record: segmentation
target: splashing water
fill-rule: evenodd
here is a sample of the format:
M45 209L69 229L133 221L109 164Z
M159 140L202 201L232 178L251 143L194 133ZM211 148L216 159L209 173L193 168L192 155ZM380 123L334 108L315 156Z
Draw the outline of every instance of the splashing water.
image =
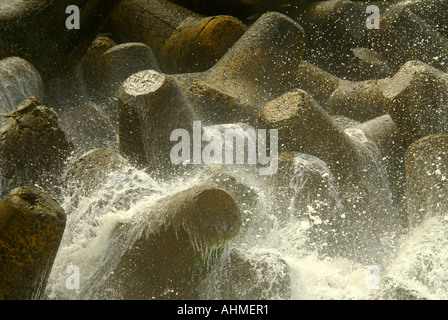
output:
M197 288L196 299L369 299L379 291L368 285L369 278L368 265L353 261L348 257L319 252L335 235L335 230L318 228L330 217L346 218L342 199L335 180L325 163L316 157L296 153L294 159L293 173L287 186L291 191L288 196L279 196L270 182L260 178L256 169L243 166L224 167L226 173L235 178L237 182L255 193L257 201L246 201L242 198L236 200L241 210L243 225L238 236L229 244L226 250ZM97 297L94 293L102 286L125 252L148 226L143 223L134 223L135 229L120 238L120 242L111 247L111 232L118 223L129 221L143 221L151 207L162 197L181 191L193 186L209 182L209 177L193 174L184 178L167 182L154 181L147 173L129 166L111 173L89 196L75 190L64 195L61 203L67 213L67 226L47 287L47 294L50 299L86 299ZM80 286L78 290L67 289L67 266L78 266L80 273ZM369 181L376 190L383 190L387 193L376 195L388 203L390 197L382 176ZM116 288L108 288L101 298L119 298ZM315 234L323 237L318 241L309 239L314 229ZM373 157L379 154L370 153Z
M392 198L382 157L376 145L359 130L346 129L363 158L362 180L355 185L340 185L324 161L311 155L294 153L287 172L282 175L285 180L277 181L271 177L260 177L257 166L243 165L222 166L223 173L233 178L225 185L211 172L204 174L205 167L190 166L191 171L170 181L159 181L142 170L129 166L110 173L89 196L71 186L59 199L67 214L67 225L47 286L48 299L63 299L120 298L119 289L107 285L107 278L119 262L120 258L139 236L150 227L142 222L159 199L207 182L232 194L241 212L242 226L238 235L228 245L220 258L213 264L196 289L194 299L360 299L397 298L405 292L408 297L446 299L446 242L446 220L439 218L431 219L417 229L409 231L399 225L397 218L399 214L392 204ZM80 274L80 287L75 289L67 288L68 266L78 266ZM117 240L110 237L117 224L133 221L134 228Z
M15 106L16 106L28 97L33 96L40 98L44 95L43 83L40 75L36 69L27 61L16 57L12 57L1 60L0 65L0 113L7 114L13 110Z

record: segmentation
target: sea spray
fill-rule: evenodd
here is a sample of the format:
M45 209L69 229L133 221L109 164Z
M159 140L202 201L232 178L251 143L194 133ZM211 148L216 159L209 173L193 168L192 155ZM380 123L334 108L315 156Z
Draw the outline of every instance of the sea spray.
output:
M90 283L90 279L100 265L107 262L113 265L115 260L119 258L121 253L117 252L105 258L105 251L109 243L109 235L118 223L130 219L139 213L138 203L152 202L151 197L157 197L161 189L160 185L145 173L132 167L126 167L122 170L111 172L91 195L85 196L71 193L64 196L61 202L61 206L67 210L67 225L52 272L47 289L49 297L53 299L77 299L82 298L79 291L70 290L65 287L66 269L68 265L76 265L80 271L80 277L81 289L85 291L84 286L99 286L101 283ZM129 235L128 241L132 241L133 236Z

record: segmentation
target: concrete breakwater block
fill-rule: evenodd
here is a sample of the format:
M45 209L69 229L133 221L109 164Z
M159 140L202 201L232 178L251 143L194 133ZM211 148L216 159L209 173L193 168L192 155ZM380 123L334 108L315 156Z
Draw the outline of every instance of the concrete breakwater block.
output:
M222 190L206 185L200 185L161 199L152 207L148 209L148 213L138 221L120 224L112 231L110 248L111 252L118 252L116 246L121 246L127 242L126 249L113 270L99 270L96 276L103 277L104 272L110 277L106 282L116 288L118 299L188 299L203 276L220 255L226 243L236 236L241 224L240 212L232 197ZM103 294L99 291L90 293L95 296ZM106 264L104 268L111 267Z
M37 98L31 97L20 104L10 113L3 118L0 124L1 137L0 142L0 155L2 179L2 193L5 194L16 187L24 185L32 185L36 183L46 187L55 187L66 161L72 150L73 146L64 133L58 126L58 117L56 111L41 105Z
M259 115L259 128L277 129L279 138L279 152L293 152L311 155L321 160L328 166L329 172L322 170L315 175L317 183L327 184L318 194L331 191L323 190L329 187L328 182L319 175L333 175L334 179L333 192L340 192L339 203L328 203L337 210L328 213L323 206L322 221L329 221L329 223L319 225L312 230L312 237L317 244L327 244L325 250L334 254L346 256L359 261L378 261L383 258L376 255L381 237L374 231L365 231L372 230L381 225L384 230L396 230L399 223L398 219L392 209L392 194L380 161L381 153L371 149L363 133L360 137L354 132L341 129L317 102L305 91L297 89L282 96L266 104ZM349 250L343 246L337 245L342 243L347 244L356 240L360 245ZM295 163L286 157L282 154L284 163ZM287 186L284 194L296 191ZM282 169L287 179L289 170ZM296 196L296 200L300 202L300 196ZM317 195L313 195L308 198L312 199ZM378 193L373 195L373 190ZM283 181L277 177L277 181ZM296 207L300 208L299 202Z
M339 78L313 64L306 60L302 60L297 67L290 71L294 74L293 86L292 89L299 88L311 94L316 101L322 104L325 104L335 90L340 86L351 82Z
M239 122L243 121L253 126L255 125L256 115L262 106L267 102L288 90L296 87L297 78L293 70L299 67L301 60L301 55L304 49L305 34L300 26L287 16L275 12L271 12L262 15L227 52L215 65L206 72L187 75L174 75L186 97L206 122L210 124Z
M302 53L305 47L305 35L302 27L286 16L275 12L271 12L262 15L221 59L208 71L204 75L203 81L218 89L231 93L243 100L251 101L255 104L265 100L273 92L282 92L288 80L288 72L300 62Z
M386 84L388 84L388 79L357 81L344 81L333 91L328 99L325 103L326 109L331 113L337 115L342 115L358 121L367 121L383 115L387 110L387 100L383 94L383 89Z
M119 153L112 149L106 148L99 148L90 151L81 156L72 163L65 174L64 178L67 188L78 188L82 190L81 194L88 195L104 180L109 173L124 167L128 164L127 160L120 155Z
M340 66L345 68L343 77L348 80L354 81L371 80L385 78L392 75L392 70L387 60L377 52L371 49L360 47L356 47L351 49L347 56L348 63L344 63Z
M247 28L242 22L232 16L222 16L206 17L195 13L189 10L165 0L152 0L148 1L136 0L126 0L120 2L112 14L108 28L117 38L121 42L141 42L150 46L161 66L163 72L170 73L179 73L204 71L211 67L241 36Z
M368 138L375 142L381 152L383 156L387 156L391 147L395 146L393 138L398 134L398 129L395 123L392 119L388 113L384 115L359 124L351 128L361 130L366 136Z
M44 87L41 76L34 66L24 59L17 57L10 57L0 60L0 113L7 114L10 112L20 103L24 100L32 96L39 98L43 98L44 94Z
M100 79L103 66L104 62L103 63L102 55L109 49L117 45L117 44L111 37L101 34L94 39L90 45L86 50L83 55L78 65L80 72L80 76L86 90L92 98L100 96L97 91L98 89L98 79Z
M208 166L195 177L202 183L208 184L216 188L226 191L234 200L240 209L241 212L253 209L257 204L259 200L259 196L257 193L255 188L247 183L239 179L238 172L233 172L228 169L226 165L217 164Z
M332 171L341 179L345 179L349 177L360 168L360 156L357 151L349 136L344 133L334 122L321 106L314 100L312 96L303 90L298 89L285 94L277 99L266 104L261 111L259 115L259 119L258 128L267 129L277 129L279 137L278 145L281 152L293 151L311 154L327 162Z
M134 74L123 83L118 92L119 122L119 152L133 163L148 169L156 174L171 173L177 168L171 162L170 154L172 146L170 142L172 132L177 129L191 130L196 117L193 110L186 100L174 79L170 76L151 70L147 70Z
M385 83L383 94L387 101L387 111L399 128L401 135L402 143L406 148L413 142L421 138L430 134L441 134L446 133L447 128L448 74L420 61L409 61L403 65L395 75L390 80Z
M200 12L204 14L227 14L239 17L242 19L246 18L249 20L252 15L262 14L268 11L278 11L282 5L285 5L291 2L294 4L300 4L312 2L308 0L297 0L293 1L283 0L274 1L268 0L214 0L210 1L204 0L172 0L172 2L185 7L196 12Z
M121 84L131 75L140 71L152 69L150 70L160 71L160 68L151 48L143 43L123 43L111 47L100 55L97 56L95 60L90 63L85 65L83 69L83 74L88 74L91 70L91 65L96 66L96 73L91 80L92 87L90 89L92 97L97 97L97 101L107 102L112 100L115 108L110 107L108 111L111 113L116 109L116 102L117 92ZM116 119L117 112L115 110L115 117L110 117ZM92 53L88 56L92 57Z
M446 110L448 74L420 61L412 60L403 64L395 74L390 77L376 80L350 81L333 79L328 92L332 93L321 103L330 114L337 115L342 115L358 121L365 122L383 116L386 112L390 115L401 132L400 143L406 147L415 140L429 134L446 132ZM314 73L320 70L310 63L309 76L312 79ZM330 76L324 74L324 79L332 79ZM318 92L317 97L323 97Z
M436 216L446 217L448 205L448 169L448 149L448 135L429 135L413 143L407 150L405 156L406 179L405 190L407 201L409 223L411 227L416 227L422 223L425 219Z
M364 134L366 138L370 140L378 150L381 156L380 162L385 166L389 183L393 196L394 203L399 206L402 203L404 194L405 170L403 163L403 159L406 148L401 143L400 130L389 114L384 114L384 115L349 127L348 130L355 133L360 131ZM404 224L407 224L406 219L403 219Z
M37 0L33 1L17 0L15 1L5 1L0 4L0 28L3 32L0 37L0 57L5 57L13 55L20 56L31 62L41 74L44 80L55 75L75 67L88 47L107 20L108 14L118 2L118 0L61 0L57 1L49 0ZM68 30L66 26L66 19L70 16L66 13L67 7L75 5L80 9L80 28Z
M365 12L366 8L357 1L341 0L330 0L326 1L313 1L308 3L294 5L294 1L290 6L286 6L281 11L299 23L304 29L307 36L307 48L304 54L304 58L310 62L326 70L330 71L337 76L347 75L348 64L349 60L350 50L362 45L361 41L365 35L366 30L365 23L367 16Z
M375 29L367 30L366 35L366 42L371 47L381 52L387 60L392 68L396 70L409 60L419 60L436 68L445 72L448 72L448 39L429 23L425 21L406 6L402 2L389 7L383 11L380 17L380 29ZM434 11L442 10L439 8ZM446 21L441 23L446 24Z
M430 24L434 27L446 37L448 37L448 26L445 21L448 21L448 1L444 0L426 0L422 1L418 0L414 0L410 1L405 1L402 5L408 8L416 14L426 22Z
M11 191L0 203L0 294L4 300L36 300L43 299L46 285L65 227L66 219L65 212L58 203L43 191L34 187L20 187Z

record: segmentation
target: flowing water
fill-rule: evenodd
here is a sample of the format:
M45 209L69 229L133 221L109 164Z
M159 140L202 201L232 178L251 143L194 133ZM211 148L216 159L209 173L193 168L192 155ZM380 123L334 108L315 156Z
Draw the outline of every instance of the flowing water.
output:
M233 195L240 209L243 223L239 233L226 247L224 252L201 280L192 298L199 299L376 299L388 298L417 299L448 299L448 214L431 216L413 230L402 224L406 209L402 203L394 203L383 156L375 144L359 130L345 129L346 133L351 137L363 161L356 183L341 184L323 160L307 154L295 153L281 179L260 176L258 168L253 165L231 165L223 167L224 172L234 178L235 183L226 190ZM126 165L108 174L89 194L71 185L54 193L67 215L67 225L48 282L46 292L48 299L120 299L120 290L107 282L124 253L132 246L142 233L163 222L151 220L150 214L160 199L201 184L213 182L213 176L204 174L205 166L190 166L185 174L163 180L133 166ZM41 79L29 65L19 63L10 65L0 64L0 112L7 113L28 95L42 95ZM93 146L117 147L116 134L101 126L108 121L107 117L90 135L98 135L98 140L92 145L75 124L85 122L85 114L65 113L60 100L48 106L59 107L67 131L78 147L74 154L74 158ZM58 97L59 89L65 94L83 89L73 89L73 81L51 89L47 94ZM134 227L128 233L114 237L113 230L118 223L132 222ZM92 103L89 110L100 119L108 110ZM0 11L8 9L17 1L0 3ZM70 278L74 269L79 273L79 286ZM430 126L440 119L427 119ZM70 75L64 81L80 80ZM240 193L242 189L247 191L245 196ZM104 134L106 141L100 141Z
M359 150L365 157L365 179L361 182L362 192L356 187L340 187L324 161L311 155L295 153L287 183L280 186L268 178L261 177L256 166L242 165L224 166L225 172L236 179L235 189L227 191L238 193L242 185L256 197L236 198L241 211L243 225L238 236L231 241L223 254L200 283L194 295L195 299L372 299L392 297L442 299L446 298L447 270L445 266L447 250L446 218L433 218L415 230L406 230L397 221L398 209L394 206L381 154L375 144L357 130L345 130L358 145ZM208 176L201 173L204 167L194 166L184 175L164 182L143 171L129 165L111 173L88 195L73 187L63 191L59 201L67 213L67 226L48 282L47 293L49 299L120 299L119 290L107 284L107 279L123 254L149 225L148 213L159 198L211 181ZM118 239L111 239L111 232L116 224L125 221L139 221L133 231ZM80 276L79 288L66 286L72 265L76 267ZM362 215L362 223L352 218L356 212ZM346 206L361 205L361 213Z
M4 59L0 61L0 113L7 114L12 111L14 107L30 96L35 96L40 98L43 94L43 86L41 77L35 68L28 62L22 59L15 57L9 57L11 58ZM0 6L0 13L2 8Z
M197 288L193 298L201 299L377 299L393 297L397 298L448 299L448 236L447 232L448 216L439 215L428 219L421 225L411 230L402 225L402 216L407 211L399 204L394 204L383 157L374 143L358 130L346 129L362 157L361 180L353 184L340 185L325 162L311 155L296 153L289 165L289 173L282 175L288 179L280 181L260 176L258 168L252 165L230 165L222 168L237 181L227 191L234 195L241 212L243 224L239 233L228 245L219 260L214 263ZM144 171L129 165L110 173L88 194L73 186L60 190L57 199L67 214L66 229L50 275L46 292L49 299L120 299L119 289L109 285L107 279L119 262L120 258L141 234L152 227L148 215L159 199L200 184L210 183L210 177L201 173L206 167L193 166L182 176L174 176L169 180L161 180ZM112 239L112 231L117 223L132 221L135 227L128 234ZM65 116L65 126L73 126L83 121L82 116L73 112ZM70 134L78 147L87 139L75 129ZM73 270L79 271L79 288L69 281ZM104 146L116 147L116 140L103 141ZM241 188L250 191L248 197L239 196ZM79 148L74 153L79 157ZM62 106L60 120L64 114Z

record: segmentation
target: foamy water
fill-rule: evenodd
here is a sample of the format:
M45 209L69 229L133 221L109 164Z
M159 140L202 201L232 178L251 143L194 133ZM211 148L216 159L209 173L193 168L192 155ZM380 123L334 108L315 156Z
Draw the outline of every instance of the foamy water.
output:
M437 238L428 236L427 230L415 235L409 234L412 239L404 238L401 244L387 245L381 253L389 252L391 257L386 265L373 265L338 255L324 254L318 250L323 245L310 242L310 230L324 223L324 216L331 214L344 215L344 210L340 208L341 196L329 169L323 161L310 155L296 154L294 174L290 178L290 186L294 191L289 199L272 192L272 186L260 177L256 168L237 166L227 166L227 173L235 177L238 182L254 191L257 196L257 202L240 203L243 225L238 236L231 241L224 253L201 282L196 293L196 299L377 299L390 284L383 279L392 279L403 285L416 287L423 296L444 298L443 283L435 278L427 283L437 282L437 287L425 290L420 288L425 285L413 279L409 272L412 260L422 252L428 252L439 245ZM102 287L108 275L118 263L121 256L148 225L138 222L135 231L122 237L119 244L112 246L115 251L111 251L111 232L117 223L129 221L147 221L148 212L158 199L206 182L197 169L188 176L167 182L156 181L146 173L130 166L112 173L87 197L73 189L65 194L61 203L67 213L67 227L48 283L47 294L50 299L66 299L119 298L116 288ZM322 190L328 198L304 202L302 195L305 189L309 191L310 175L319 175L329 190ZM68 277L67 266L78 266L80 273L80 290L68 289L66 283ZM388 192L383 177L375 177L370 186ZM429 273L426 277L445 277L441 265L436 272ZM388 226L384 226L383 238L390 236ZM322 228L326 234L324 238L331 240L332 233ZM105 290L102 295L93 294L99 289ZM443 254L437 257L440 265L443 261ZM397 243L395 236L391 236L391 243ZM284 212L278 212L279 207L286 208ZM420 240L422 236L428 237L426 242ZM395 259L397 247L401 250ZM371 197L384 196L384 192ZM389 204L389 198L385 198L385 203Z

